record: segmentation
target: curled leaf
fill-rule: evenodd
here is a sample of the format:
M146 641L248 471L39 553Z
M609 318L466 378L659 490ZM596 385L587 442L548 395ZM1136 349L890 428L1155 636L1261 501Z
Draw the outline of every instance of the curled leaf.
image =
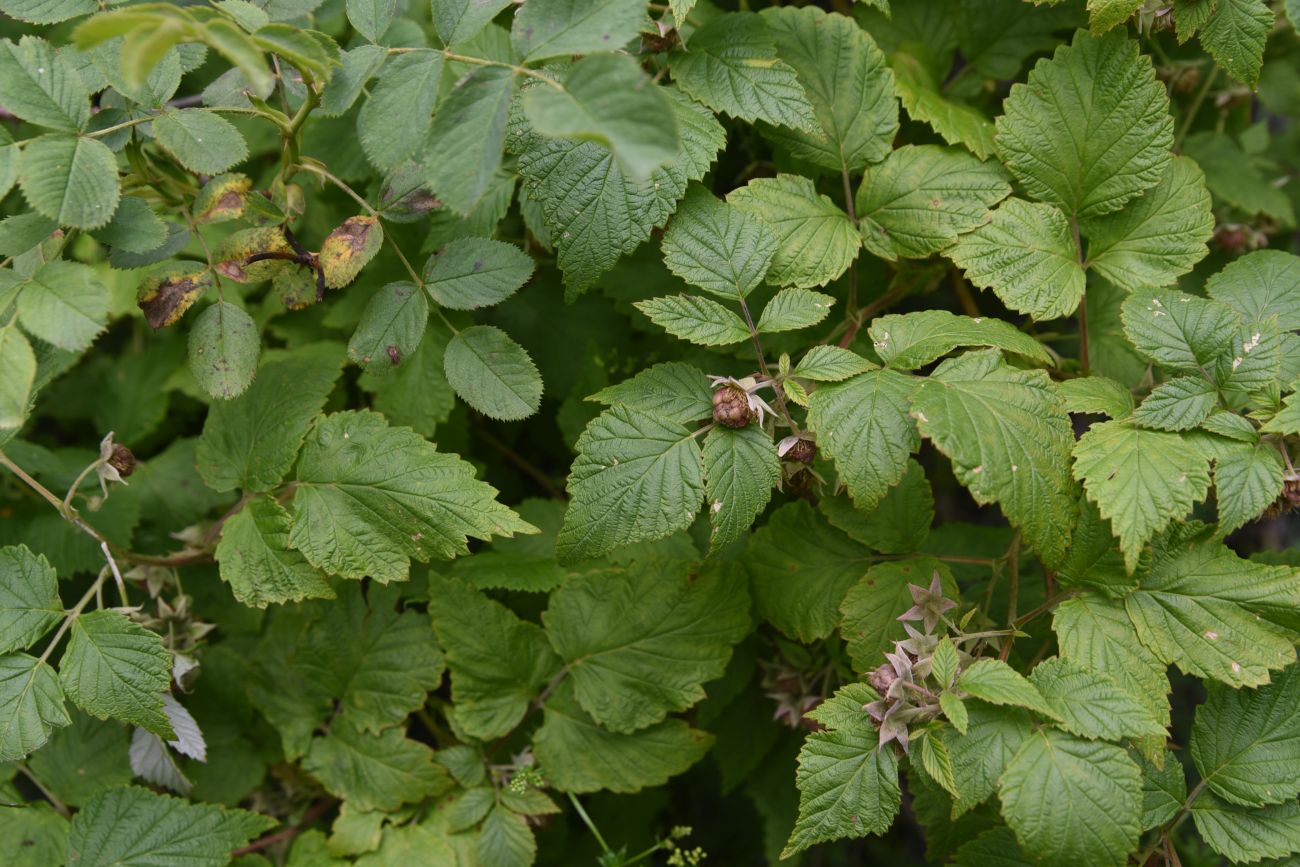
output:
M191 262L182 262L169 265L155 272L141 283L137 296L137 302L151 328L157 329L172 325L213 285L212 275L205 266Z
M341 288L352 282L364 267L377 253L383 242L383 231L376 217L359 215L347 219L326 238L319 252L320 264L325 276L325 283L328 288Z

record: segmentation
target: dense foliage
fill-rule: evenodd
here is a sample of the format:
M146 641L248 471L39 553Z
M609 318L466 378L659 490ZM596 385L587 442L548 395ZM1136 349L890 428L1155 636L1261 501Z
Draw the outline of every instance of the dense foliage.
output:
M837 0L821 4L704 0L229 0L184 6L67 0L0 0L0 861L7 865L522 865L955 863L967 867L1243 863L1300 852L1300 561L1287 515L1300 501L1290 450L1300 439L1300 44L1297 0Z

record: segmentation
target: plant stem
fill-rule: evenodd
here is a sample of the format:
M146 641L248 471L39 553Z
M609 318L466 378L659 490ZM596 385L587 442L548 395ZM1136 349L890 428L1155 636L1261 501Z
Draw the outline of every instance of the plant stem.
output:
M846 308L846 316L853 317L857 311L857 258L849 265L848 278L848 288ZM843 166L841 174L845 203L845 209L851 223L856 230L858 224L855 211L855 205L852 191L851 180L847 166Z
M334 802L329 800L321 800L313 804L304 814L298 823L258 839L247 845L231 852L231 858L237 858L273 846L278 843L290 840L306 830L308 826L327 812L334 806Z
M568 797L575 810L596 839L601 847L603 852L607 854L612 854L612 851L600 833L598 829L581 804L577 796L570 792Z
M1021 532L1017 529L1012 538L1006 557L1008 577L1008 606L1007 623L1009 628L1014 628L1018 603L1019 583L1019 566L1021 542ZM999 656L1004 661L1008 658L1014 639L1014 635L1008 635L1001 649Z
M54 810L62 816L67 817L71 815L69 808L49 790L35 774L30 770L26 764L20 762L15 765L16 769L33 785L50 804Z
M1090 372L1087 318L1087 297L1085 284L1085 290L1078 307L1078 312L1080 367L1082 375L1087 376ZM1087 264L1085 260L1077 216L1073 216L1071 220L1071 229L1081 267L1087 269Z
M1196 94L1191 105L1184 116L1174 140L1173 151L1180 152L1181 146L1212 87L1216 80L1219 71L1218 66L1211 64L1211 70L1205 79L1201 87Z
M751 337L761 373L770 380L774 380L766 361L760 338L745 299L742 295L739 299L740 306ZM793 433L799 433L799 428L793 419L784 398L783 390L777 387L774 381L773 386L774 399L778 410Z

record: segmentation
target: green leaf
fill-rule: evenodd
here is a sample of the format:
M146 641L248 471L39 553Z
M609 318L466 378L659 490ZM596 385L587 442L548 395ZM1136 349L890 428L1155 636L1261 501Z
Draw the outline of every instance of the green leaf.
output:
M198 470L209 487L222 492L240 489L261 492L275 488L290 470L312 420L319 414L340 373L344 357L337 344L321 343L303 347L263 364L253 385L236 399L211 404L197 450Z
M34 553L24 545L0 547L0 653L9 653L27 648L63 620L64 612L58 593L56 572L45 557Z
M782 128L766 128L765 134L790 150L795 157L838 172L856 172L888 155L898 128L898 105L894 94L893 75L871 37L851 17L829 13L811 6L767 9L761 14L776 42L778 57L793 68L807 95L820 130L812 133Z
M477 35L497 14L510 5L510 0L434 0L432 7L433 22L439 35L445 44L461 43Z
M451 241L429 260L424 271L425 286L439 305L448 309L467 310L495 305L508 298L527 282L534 269L534 261L514 244L484 238L467 237Z
M263 608L272 603L282 603L311 598L333 599L335 594L323 575L310 564L300 552L289 547L289 537L292 521L287 511L273 498L259 496L249 500L244 507L225 522L215 556L220 565L220 577L230 585L235 598L246 605Z
M407 579L410 557L426 563L431 558L449 559L468 552L467 537L489 540L492 536L531 532L535 529L495 500L496 489L474 478L474 468L457 457L439 452L433 444L406 428L390 428L383 417L373 412L357 411L320 416L305 443L298 464L290 544L319 569L348 578L371 577L382 583Z
M892 749L879 747L875 734L868 726L869 735L843 730L816 732L809 735L800 753L796 784L800 791L799 815L781 857L786 858L817 843L885 833L900 808L901 796L898 781L898 764Z
M1005 662L990 657L977 660L963 670L957 682L958 689L974 697L993 704L1022 707L1058 720L1060 716L1050 705L1036 687Z
M666 362L645 369L630 379L604 389L586 399L614 406L626 406L672 422L686 424L710 416L712 411L712 392L707 377L697 367L681 362Z
M903 374L888 370L873 370L842 383L818 388L811 397L808 424L818 435L819 448L834 460L838 475L859 509L870 512L905 472L909 455L920 446L920 439L910 412L909 400L915 388L915 380Z
M954 803L954 814L959 815L983 802L995 791L998 781L1013 758L1031 734L1031 717L1026 711L1012 707L996 707L976 700L963 703L968 720L965 734L944 731L943 736L953 760L954 777L960 797Z
M1159 754L1164 766L1158 767L1143 758L1138 760L1143 773L1143 801L1141 826L1144 831L1160 826L1174 817L1187 799L1187 787L1185 774L1182 764L1166 749Z
M1164 662L1175 665L1188 674L1219 680L1234 686L1252 686L1268 682L1269 671L1285 667L1295 661L1294 641L1300 634L1300 619L1294 615L1300 600L1300 573L1292 567L1270 566L1242 559L1195 523L1174 528L1153 543L1149 568L1140 575L1139 588L1125 598L1125 606L1142 642Z
M1041 320L1058 318L1072 314L1084 296L1085 278L1079 252L1067 217L1054 205L1011 198L995 210L990 222L962 236L947 253L974 285L992 290L1009 308Z
M1053 657L1035 666L1029 679L1047 703L1062 718L1062 728L1082 737L1108 740L1135 739L1145 737L1165 738L1166 732L1146 705L1107 675L1089 670L1062 658Z
M1023 531L1026 541L1050 562L1060 559L1067 547L1075 511L1076 488L1069 476L1069 454L1073 441L1073 431L1062 401L1045 372L1020 370L1007 366L995 349L968 353L942 363L912 396L912 412L920 432L951 458L958 479L979 503L997 502L1009 520Z
M754 13L741 12L716 16L692 32L685 48L673 51L669 56L669 66L674 80L688 95L715 110L752 123L757 120L811 133L819 129L810 104L793 68L778 55L776 42L763 18Z
M692 285L728 300L744 297L761 282L778 247L776 236L759 217L718 200L703 187L694 184L667 227L662 244L664 262L673 273Z
M546 137L595 142L610 149L616 162L629 178L638 181L648 178L654 170L675 157L680 145L672 106L662 89L653 84L637 62L628 56L619 54L594 54L579 61L567 70L563 88L536 86L527 89L523 103L524 111L534 131Z
M846 496L824 497L819 501L820 509L830 522L856 540L882 553L891 554L910 553L919 550L929 533L934 517L934 498L924 471L915 460L909 460L906 472L898 484L889 491L877 507L869 512L859 511Z
M140 254L148 253L164 244L167 237L167 224L160 219L143 199L133 196L122 197L109 224L92 234L96 240L115 248Z
M936 645L932 658L932 673L938 683L945 689L952 685L958 671L959 657L955 645L949 637L945 636Z
M366 811L375 810L393 811L405 804L439 794L450 788L449 776L445 769L433 762L433 751L422 743L406 738L401 727L389 728L378 734L366 733L351 725L337 723L326 736L314 738L303 762L303 768L318 779L325 790L356 808Z
M1282 495L1285 475L1282 457L1278 450L1263 443L1234 443L1215 459L1214 477L1221 534L1225 535L1257 518Z
M1233 309L1249 323L1265 322L1274 315L1278 316L1278 328L1289 331L1300 329L1300 257L1278 250L1258 250L1235 259L1206 282L1206 290L1209 296Z
M922 557L912 560L879 563L873 566L848 590L839 606L843 618L839 628L855 669L868 672L882 664L884 652L894 650L894 642L907 639L907 634L898 617L913 605L908 585L928 587L934 574L939 575L945 598L958 598L958 587L948 567L934 559Z
M869 332L875 352L886 365L904 370L921 368L959 347L996 347L1044 364L1051 364L1054 358L1037 340L1001 320L989 318L974 318L956 315L943 310L924 310L906 314L890 314L873 320Z
M222 173L244 160L249 153L242 135L236 127L214 112L196 108L167 112L155 119L152 126L157 141L183 165L196 173L213 175Z
M1218 392L1213 383L1201 376L1183 375L1156 386L1137 409L1134 417L1137 423L1145 427L1171 431L1189 430L1198 426L1207 418L1217 405L1219 400Z
M705 346L720 346L732 344L750 339L750 331L745 322L735 313L715 301L692 295L681 294L635 302L634 306L655 323L676 337Z
M773 178L759 178L729 193L727 202L746 213L754 215L769 228L778 241L766 278L773 285L809 288L823 285L840 276L854 262L861 244L861 236L846 215L826 196L818 193L811 179L797 175L780 174Z
M1172 371L1195 373L1212 366L1230 341L1238 322L1236 315L1226 305L1173 290L1149 290L1132 294L1124 301L1122 313L1125 333L1139 353Z
M1275 14L1263 0L1218 0L1214 13L1200 30L1200 43L1230 75L1254 89L1258 83L1266 39L1274 23Z
M866 170L856 198L856 214L860 222L865 246L884 259L923 258L952 246L959 236L991 220L990 208L1012 192L1003 171L996 163L983 162L965 151L931 145L907 145L891 152L883 162Z
M383 169L393 168L415 152L425 140L431 125L432 111L436 103L443 62L443 52L426 49L416 49L389 58L361 109L357 123L358 134L365 154L376 167Z
M1164 87L1157 81L1151 61L1139 52L1138 43L1118 34L1098 37L1079 31L1069 46L1058 47L1051 59L1040 60L1028 76L1028 83L1013 86L997 124L997 146L1003 161L1031 196L1060 207L1067 217L1093 217L1119 210L1124 203L1159 183L1171 159L1173 124Z
M45 744L54 728L67 725L71 722L64 704L64 697L54 670L47 664L27 654L7 654L0 657L0 759L7 762L21 760Z
M405 281L387 283L373 294L362 313L348 346L348 355L355 363L378 374L387 372L409 358L415 352L424 336L428 322L429 304L427 295L413 283Z
M100 284L93 269L88 266L64 260L54 260L41 266L19 287L18 308L20 321L28 332L60 348L76 352L86 350L103 329L109 310L109 298L104 286Z
M540 765L547 768L547 782L561 792L584 793L605 790L616 793L632 793L647 787L660 786L698 761L707 753L713 741L713 735L690 728L683 720L669 719L632 734L616 734L596 725L576 701L571 681L565 680L552 694L544 706L544 721L533 737L534 752Z
M1206 173L1206 181L1215 199L1219 204L1238 209L1248 215L1267 215L1288 225L1295 224L1295 210L1290 200L1283 191L1273 185L1272 173L1259 165L1233 137L1209 131L1191 134L1183 144L1183 153L1195 160Z
M819 382L839 382L870 370L873 366L865 359L849 350L827 345L816 345L809 350L795 367L790 375Z
M1300 805L1293 801L1266 807L1250 809L1228 803L1210 794L1199 797L1193 805L1191 813L1198 832L1209 847L1234 863L1253 862L1266 858L1281 858L1300 850Z
M272 818L243 810L225 808L211 804L190 803L133 785L109 789L85 805L73 818L68 846L70 860L82 867L110 867L116 865L184 864L196 867L220 867L230 861L232 851L277 825Z
M567 485L571 500L557 543L557 553L562 561L603 555L632 542L659 539L692 524L704 494L702 456L697 440L682 424L626 406L615 406L592 421L577 442L577 453Z
M756 530L749 540L744 559L752 578L752 587L758 614L786 635L808 643L828 636L840 623L839 607L847 591L861 579L871 564L870 550L832 527L807 503L798 501L783 505L774 511L767 523Z
M869 718L863 706L880 698L879 694L867 684L857 682L846 684L838 689L833 695L807 712L803 717L817 722L829 730L855 729L867 724Z
M259 336L256 323L245 311L227 302L220 301L206 308L194 322L189 339L189 367L202 390L217 400L227 400L237 397L247 390L255 375L260 348Z
M1110 521L1124 553L1126 568L1132 572L1146 543L1173 520L1183 518L1207 493L1210 482L1208 460L1200 450L1177 434L1146 430L1124 421L1109 421L1093 425L1079 440L1074 449L1074 476L1083 483L1089 500L1097 504L1102 516Z
M1300 786L1292 769L1300 759L1300 717L1293 712L1300 693L1300 668L1292 666L1274 678L1273 682L1255 689L1243 689L1215 684L1209 686L1207 700L1197 710L1191 734L1190 750L1193 761L1213 793L1233 804L1256 806L1294 801Z
M21 427L26 418L37 371L37 360L29 342L22 332L12 322L0 329L0 368L5 369L5 377L0 383L0 429L12 429Z
M756 424L738 430L722 426L714 426L705 437L703 447L705 494L712 530L710 537L710 550L717 551L746 535L753 522L768 504L772 489L780 479L780 462L772 438Z
M99 140L54 133L25 142L18 164L19 183L25 197L34 210L62 225L85 229L95 229L108 223L117 207L119 195L116 161L111 150Z
M575 699L597 723L616 733L630 733L662 721L669 713L685 710L706 696L701 684L721 676L731 655L731 647L749 632L747 577L741 569L712 569L695 576L685 561L639 561L624 570L571 577L551 595L543 620L550 642L567 665Z
M372 42L379 42L391 24L397 9L396 0L346 0L346 12L348 20L359 33Z
M511 70L495 67L476 67L455 84L435 115L424 155L424 176L429 186L443 203L459 213L468 215L490 190L501 166L509 108L515 92L515 76Z
M171 658L159 635L134 623L123 614L108 610L98 610L80 616L74 621L69 645L60 664L60 681L67 696L86 712L100 719L112 718L137 725L168 739L176 738L171 723L163 709L163 696L170 682Z
M458 580L431 576L429 613L450 670L456 722L469 735L484 740L502 736L516 726L527 712L528 706L561 665L540 626L520 620L510 610Z
M1031 734L1006 769L998 785L1004 815L1026 853L1047 863L1062 864L1072 863L1121 867L1137 846L1139 834L1138 815L1141 802L1140 770L1122 748L1111 744L1083 740L1049 729Z
M17 43L6 40L0 41L0 103L16 116L33 124L50 129L74 133L84 129L89 123L91 115L88 90L74 65L57 56L53 47L43 39L31 35L22 37Z
M987 159L996 153L994 123L978 109L947 98L941 91L932 74L920 59L904 52L897 52L890 55L889 62L895 76L895 86L903 107L913 120L927 124L949 145L963 145L981 159Z
M387 56L386 48L375 45L362 44L340 55L341 66L335 69L330 80L321 91L320 114L332 117L342 115L353 106L372 77L379 71Z
M1128 417L1134 411L1134 401L1131 392L1121 384L1107 377L1095 375L1068 380L1058 384L1058 389L1065 401L1067 410L1072 413L1098 413L1119 419Z
M1087 7L1090 17L1091 31L1095 34L1101 34L1123 23L1136 13L1144 0L1088 0Z
M755 329L761 333L771 333L806 328L819 323L827 316L831 307L836 302L834 298L825 294L797 288L787 288L778 292L765 306Z
M534 414L540 406L543 388L541 377L527 352L503 331L493 326L476 325L457 333L448 344L444 358L444 369L448 381L459 396L474 408L488 417L500 420L519 420Z
M0 9L8 16L35 24L48 24L57 23L73 18L94 13L99 8L89 0L5 0Z
M1293 393L1285 398L1282 408L1260 428L1263 433L1293 434L1300 433L1300 393Z
M1051 51L1061 40L1057 34L1064 28L1071 29L1085 23L1079 9L1058 2L1035 3L1032 9L1004 0L976 0L969 5L963 7L957 21L958 45L964 60L985 77L1006 80L1018 79L1025 60L1036 54ZM1135 0L1119 0L1131 3Z
M1081 228L1088 240L1087 257L1089 266L1116 285L1129 291L1171 285L1208 254L1206 243L1214 232L1214 219L1204 174L1193 160L1177 156L1170 164L1158 184L1118 212L1083 221Z
M525 817L512 812L503 806L497 804L487 816L481 827L478 844L478 856L483 864L501 865L501 867L529 867L534 863L537 847L532 831Z
M973 839L961 845L957 851L953 863L957 867L1034 867L1038 862L1031 860L1023 854L1012 831L1008 827L999 825L988 829Z
M526 9L521 8L514 17L511 32L511 42L526 63L574 54L586 54L597 51L616 51L636 36L645 15L644 4L639 0L541 0Z

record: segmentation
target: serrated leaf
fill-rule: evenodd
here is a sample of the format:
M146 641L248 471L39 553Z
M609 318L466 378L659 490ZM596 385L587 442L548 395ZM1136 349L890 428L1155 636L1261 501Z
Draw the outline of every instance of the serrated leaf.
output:
M230 585L235 598L247 605L263 608L272 603L282 603L311 598L333 599L335 594L322 573L310 564L300 552L289 547L289 535L292 523L290 515L272 498L259 496L248 501L243 508L225 522L215 556L220 566L220 577Z
M921 59L904 52L890 54L889 63L895 74L895 86L904 109L913 120L927 124L948 144L965 146L980 159L987 159L996 153L994 123L978 109L946 97Z
M121 198L111 220L107 225L92 234L97 240L114 248L143 255L161 246L167 239L167 225L160 219L143 199L132 195Z
M839 606L842 617L839 628L855 670L870 671L883 663L883 653L893 649L894 643L908 638L903 623L897 619L913 605L908 585L928 587L934 575L938 574L945 597L956 599L959 595L957 584L948 567L937 560L923 557L915 559L895 562L885 562L874 565L848 590Z
M810 348L792 371L791 375L819 382L839 382L872 369L871 363L852 351L829 345L818 345Z
M682 362L666 362L647 368L631 378L602 390L586 399L612 406L627 406L663 419L683 424L699 420L711 415L712 409L711 399L712 393L707 376L696 367Z
M425 286L440 305L449 309L466 310L495 305L509 297L528 281L534 269L534 260L513 244L484 238L467 237L451 241L429 260L424 271Z
M833 297L825 294L797 288L787 288L779 291L765 306L756 325L756 330L762 333L771 333L810 327L822 321L828 314L835 301Z
M346 0L346 12L349 23L368 40L377 43L388 29L397 11L397 0Z
M1300 257L1280 250L1258 250L1235 259L1205 282L1208 296L1235 310L1248 322L1255 323L1265 321L1274 315L1278 315L1278 328L1289 331L1300 329Z
M548 769L548 780L558 791L580 793L602 790L618 793L632 793L647 787L662 785L670 778L683 772L706 754L713 742L713 735L691 728L680 719L669 719L632 734L616 734L598 726L582 709L573 695L572 684L566 680L556 689L544 706L544 721L533 737L534 750L540 764Z
M953 778L953 772L951 756L945 742L937 736L928 735L919 742L918 749L922 767L927 775L947 792L955 795L956 784Z
M321 343L303 347L263 364L253 385L236 399L214 403L209 409L197 450L197 469L210 488L223 492L242 488L249 491L269 491L281 482L291 468L312 419L320 412L339 375L344 358L337 344Z
M423 154L424 174L429 186L443 203L462 214L469 214L491 189L501 166L509 108L514 95L515 77L513 71L495 67L477 67L456 83L452 91L437 110L429 137L429 145Z
M623 405L607 410L589 424L576 444L578 454L570 473L567 488L571 499L557 543L557 553L562 561L601 556L631 542L658 539L692 524L704 494L702 455L696 438L682 424Z
M176 737L163 708L162 696L170 682L171 658L159 635L132 622L123 614L105 609L80 615L74 622L68 647L60 664L60 681L67 696L86 712L100 719L111 718L135 724L168 739Z
M1009 308L1041 320L1058 318L1073 313L1084 295L1085 279L1079 251L1066 216L1054 205L1011 198L994 211L990 222L962 236L947 253L974 285L992 290Z
M478 34L496 15L510 4L510 0L434 0L432 7L433 24L445 44L461 43Z
M982 346L999 348L1045 364L1053 363L1052 355L1038 341L1002 320L961 316L942 310L925 310L906 314L890 314L873 320L869 332L875 352L886 365L904 370L911 370L923 367L957 348Z
M780 462L771 437L758 426L751 425L738 430L716 425L705 437L702 451L705 477L705 497L711 524L710 549L716 551L743 537L770 500L772 489L780 478Z
M461 399L490 418L502 420L516 420L525 418L536 412L540 405L543 388L541 377L526 350L503 331L493 326L476 325L457 333L448 344L444 357L444 370L448 381Z
M977 660L962 671L957 683L958 689L974 697L993 704L1022 707L1058 720L1061 716L1052 708L1034 685L1006 663L996 659L986 658Z
M19 328L12 322L0 329L0 368L5 369L5 376L0 383L0 430L21 428L27 415L37 372L37 359L28 340Z
M1142 4L1142 0L1088 0L1087 9L1089 13L1091 30L1095 34L1101 34L1123 23L1136 13Z
M1124 553L1126 567L1131 573L1146 542L1172 522L1186 515L1195 503L1204 498L1209 486L1209 467L1207 458L1200 450L1177 434L1146 430L1124 421L1109 421L1093 425L1079 440L1074 449L1074 475L1083 485L1089 499L1099 507L1102 516L1110 521Z
M776 42L778 56L793 68L808 97L820 130L811 134L779 127L766 129L764 133L789 149L795 157L840 172L855 172L887 156L898 128L898 105L894 94L893 75L871 36L850 17L829 13L812 6L800 8L789 7L766 10L761 14Z
M929 145L907 145L894 151L880 164L866 169L856 197L856 214L861 226L864 244L872 252L885 259L924 258L950 246L963 234L991 220L990 208L1011 193L1005 174L994 162L983 162L965 151Z
M525 10L521 8L514 18L511 30L511 41L518 54L527 62L597 51L616 51L636 35L646 13L640 0L541 0Z
M786 635L806 643L826 637L840 624L839 606L847 591L860 580L871 564L870 550L832 527L805 501L784 504L773 512L769 520L752 535L747 546L744 561L753 579L752 588L758 614Z
M124 786L108 790L87 803L73 818L68 846L70 859L82 867L110 867L114 865L184 864L196 867L219 867L229 862L233 850L276 825L275 821L265 816L243 810L229 809L215 805L192 803L134 786Z
M1031 734L1008 766L998 786L1004 815L1026 853L1046 862L1122 866L1138 844L1139 830L1137 817L1141 801L1140 770L1120 746L1084 740L1048 729Z
M321 114L332 117L342 115L353 106L370 80L379 70L387 57L386 49L381 46L362 44L340 54L340 66L334 70L329 82L322 88L320 110Z
M95 229L108 223L118 205L119 195L116 161L109 147L95 139L53 133L25 142L18 164L18 180L24 196L33 209L61 225L85 229Z
M1258 83L1266 40L1274 22L1274 13L1263 0L1217 0L1214 13L1200 30L1200 42L1222 68L1235 78L1253 89Z
M1122 312L1125 333L1139 353L1172 371L1195 373L1211 368L1230 342L1238 324L1237 316L1226 305L1173 290L1147 290L1131 294L1124 302Z
M1218 391L1213 384L1202 376L1187 375L1177 377L1157 386L1137 408L1134 418L1139 425L1160 430L1175 431L1189 430L1198 426L1207 418L1219 402Z
M433 762L433 751L423 744L406 738L401 727L389 728L378 734L366 733L351 725L339 724L332 727L327 736L314 738L303 762L304 770L316 777L327 791L358 809L394 811L404 804L444 792L451 787L449 776L445 769Z
M18 310L20 322L28 332L60 348L76 352L87 348L103 329L109 310L108 292L98 280L93 269L83 264L62 260L54 260L43 265L19 287Z
M1067 547L1074 516L1076 489L1069 475L1069 452L1073 442L1073 430L1061 400L1044 371L1020 371L1005 364L996 350L982 350L944 361L912 396L912 412L920 432L951 458L958 479L979 503L997 502L1010 521L1022 530L1028 543L1051 563L1060 557Z
M718 200L703 187L693 185L665 231L662 246L664 262L673 273L692 285L728 300L745 296L761 282L778 247L776 236L759 217Z
M561 666L540 626L520 620L508 609L456 579L435 578L431 580L429 612L435 632L447 656L457 723L470 735L484 740L504 735L517 725L527 710L528 704Z
M1197 798L1192 807L1191 814L1199 834L1209 847L1234 863L1254 862L1267 858L1281 858L1300 850L1300 805L1293 801L1260 808L1246 808L1225 802L1210 793Z
M52 730L70 723L59 681L52 667L34 657L24 654L7 654L0 657L0 761L19 761L44 745L49 738Z
M818 193L811 179L796 175L781 174L773 178L759 178L728 194L727 203L758 218L772 231L778 244L766 276L767 281L775 285L805 288L821 286L840 276L854 262L861 244L861 237L846 215L827 197Z
M359 365L377 373L387 372L409 358L416 350L425 334L429 312L428 296L417 286L405 280L384 285L372 295L364 310L348 345L348 356Z
M986 800L996 790L997 782L1012 759L1030 735L1032 718L1026 711L1013 707L996 707L977 700L963 703L968 720L964 735L946 731L943 735L953 759L954 777L960 797L955 801L953 812L958 816Z
M1281 669L1296 660L1294 641L1300 633L1300 620L1294 614L1300 603L1300 573L1294 567L1265 565L1241 559L1197 524L1177 526L1153 543L1150 565L1139 577L1139 588L1125 598L1125 606L1142 642L1165 663L1177 665L1183 672L1222 681L1233 686L1256 685L1268 682L1270 670Z
M1267 215L1288 225L1295 224L1295 210L1290 200L1283 191L1273 185L1271 174L1259 165L1234 137L1210 131L1191 134L1183 144L1182 153L1194 159L1206 173L1206 181L1216 201L1220 204L1243 211L1247 215Z
M669 65L674 80L686 93L714 110L751 122L762 120L771 124L812 133L819 128L811 106L793 68L779 57L775 40L763 18L754 13L740 12L719 16L706 22L692 33L685 48L674 51L669 55Z
M366 155L375 166L382 169L393 168L415 152L425 140L432 122L432 112L436 102L443 63L443 52L425 49L417 49L390 57L386 62L358 116L357 127L361 143Z
M915 460L909 460L906 472L897 485L891 488L875 509L869 512L859 511L846 496L824 497L819 500L819 508L831 523L856 540L882 553L889 554L911 553L919 550L930 531L934 516L934 497L924 471Z
M706 570L695 576L684 561L639 561L623 570L572 577L552 593L543 620L550 641L567 665L575 699L595 721L615 733L630 733L662 721L669 713L686 710L706 695L701 685L722 675L734 645L749 632L747 577L741 570L726 568Z
M1214 473L1219 520L1219 532L1225 535L1259 517L1282 494L1285 476L1283 460L1279 451L1261 443L1235 443L1216 458Z
M0 653L9 653L25 649L63 620L64 612L58 593L56 572L45 557L34 553L24 545L0 547Z
M1117 286L1130 291L1170 285L1207 255L1207 243L1214 231L1214 219L1204 174L1193 160L1177 156L1169 165L1158 184L1118 212L1083 221L1081 228L1088 240L1087 255L1088 265Z
M963 57L976 71L989 78L1007 80L1017 79L1025 61L1035 54L1051 51L1061 41L1059 32L1081 26L1086 22L1079 9L1051 0L1035 3L1031 9L1005 0L975 0L971 4L962 6L957 17L957 45Z
M534 131L546 137L595 142L609 149L624 172L635 181L647 179L655 169L674 158L680 146L674 112L664 90L653 84L637 62L626 55L601 53L582 58L567 70L562 89L540 86L528 88L523 101L524 111Z
M1117 34L1099 37L1080 31L1069 45L1058 47L1051 59L1040 60L1029 74L1028 83L1014 85L1004 105L1005 114L997 122L997 146L1002 159L1031 196L1060 207L1067 217L1093 217L1120 209L1124 203L1160 182L1171 158L1173 127L1168 98L1149 59L1139 53L1137 43Z
M1094 375L1085 377L1080 377L1059 383L1058 389L1065 401L1067 410L1072 413L1099 413L1118 419L1126 418L1134 411L1134 402L1132 393L1121 384L1107 377Z
M225 301L219 301L204 310L195 321L189 336L189 366L200 387L210 396L219 400L227 400L237 397L248 389L255 375L260 348L257 325L247 312Z
M302 551L313 564L331 573L359 579L367 574L382 582L406 579L410 556L424 562L433 557L450 558L467 552L466 536L485 539L534 529L494 500L496 490L474 479L472 467L452 455L446 455L408 429L389 427L383 417L371 412L345 412L321 417L305 444L299 462L290 545Z
M1045 701L1062 718L1062 728L1082 737L1108 740L1135 739L1145 737L1166 737L1166 731L1155 718L1150 709L1131 693L1126 691L1107 675L1085 669L1065 659L1054 657L1036 665L1029 678Z
M204 109L192 108L166 113L153 120L153 131L157 141L183 165L197 173L213 175L222 173L244 160L248 154L247 146L241 133L231 123L215 113Z
M676 337L704 346L723 346L749 340L751 335L748 327L740 316L717 302L694 295L679 294L635 302L634 306L655 323Z
M967 708L964 702L954 694L949 692L945 692L940 695L940 706L944 715L960 734L965 735L969 730L969 718Z
M516 814L503 806L497 805L486 817L479 832L478 853L482 863L512 867L530 867L534 862L538 850L531 827L525 817Z
M864 708L866 704L880 699L880 695L867 684L858 682L846 684L838 689L833 695L807 712L803 717L817 722L827 729L834 730L860 730L865 725L869 725L869 716Z
M1255 689L1243 689L1217 684L1210 685L1206 702L1198 707L1192 729L1190 746L1192 759L1211 791L1232 804L1256 806L1293 801L1300 786L1291 768L1300 758L1300 718L1293 711L1300 693L1300 669L1292 666L1274 678L1273 682Z
M16 116L38 126L66 132L76 132L85 128L91 117L88 91L75 67L59 58L50 44L39 37L29 35L21 38L17 43L7 40L0 41L0 102Z
M917 384L911 377L889 370L873 370L841 383L818 388L811 397L808 424L817 433L819 448L835 461L837 472L859 509L870 511L884 497L888 489L904 475L909 455L920 446L920 438L910 412L910 398Z
M898 781L898 764L892 749L880 747L874 733L865 734L839 730L809 734L800 755L796 779L800 794L799 815L781 857L786 858L817 843L846 838L856 838L885 833L899 809L901 797Z

